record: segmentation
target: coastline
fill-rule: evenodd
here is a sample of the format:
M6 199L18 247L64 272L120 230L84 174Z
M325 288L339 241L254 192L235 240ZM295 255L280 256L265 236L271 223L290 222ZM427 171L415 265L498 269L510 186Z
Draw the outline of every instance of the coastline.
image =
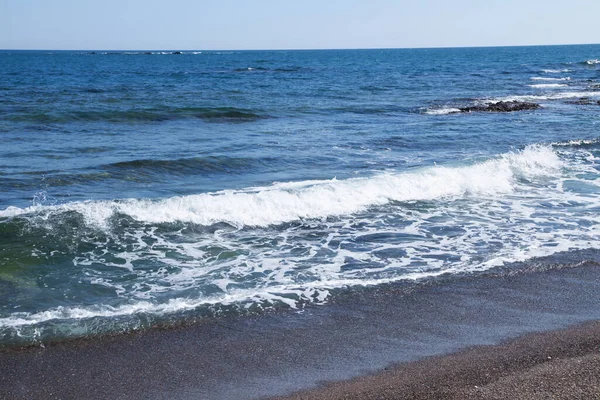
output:
M548 332L529 334L494 346L480 346L447 355L433 357L388 368L375 374L356 378L348 381L326 384L319 388L301 392L278 399L283 400L369 399L537 399L600 399L600 320L572 327Z
M600 269L597 262L589 261L571 267L503 275L489 275L462 278L439 284L425 285L409 290L400 286L377 289L352 291L327 305L307 308L299 312L286 312L244 317L217 319L179 328L149 330L132 334L109 336L51 344L43 348L7 349L0 351L0 385L4 399L64 398L98 398L253 399L287 395L320 386L324 382L345 381L340 387L354 387L355 381L346 381L357 377L359 382L380 379L369 375L400 363L416 371L424 365L455 365L460 362L460 354L472 354L462 361L469 367L475 357L492 369L506 364L516 367L506 371L522 371L524 367L545 368L557 362L577 364L577 357L589 357L597 364L598 356L590 352L589 344L598 348L600 327L598 322L568 331L559 331L524 338L555 338L537 340L542 356L549 345L556 361L530 364L538 358L530 345L507 347L481 348L535 332L550 331L600 319L597 296L600 291ZM446 388L423 375L427 386L422 398L445 398ZM437 383L442 397L431 397ZM523 355L525 361L511 358L510 354ZM373 392L373 398L387 398L380 393ZM520 374L498 376L518 379ZM451 372L451 367L439 369L441 373ZM314 395L304 391L297 398ZM492 394L496 393L492 386L485 386ZM464 392L477 399L478 393ZM579 334L583 341L572 341ZM451 354L445 358L430 358ZM505 354L505 364L499 362Z

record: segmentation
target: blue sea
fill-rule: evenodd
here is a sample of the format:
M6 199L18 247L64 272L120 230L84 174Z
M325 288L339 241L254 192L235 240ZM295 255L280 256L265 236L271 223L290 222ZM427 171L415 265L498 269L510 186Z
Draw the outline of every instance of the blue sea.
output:
M600 45L529 47L292 51L93 51L0 51L0 346L23 345L179 324L224 316L234 317L327 304L347 292L400 284L418 284L482 274L558 254L600 248ZM461 108L487 105L500 101L539 103L540 109L509 112L461 112Z

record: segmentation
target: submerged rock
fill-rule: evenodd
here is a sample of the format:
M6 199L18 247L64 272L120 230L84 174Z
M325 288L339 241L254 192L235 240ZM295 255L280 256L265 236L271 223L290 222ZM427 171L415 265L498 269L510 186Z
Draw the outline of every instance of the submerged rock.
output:
M588 97L580 97L582 98L567 101L567 103L571 104L580 105L600 105L600 101L593 100Z
M533 110L541 108L540 104L534 103L515 101L498 101L500 102L491 103L480 105L458 108L462 112L510 112L528 110Z

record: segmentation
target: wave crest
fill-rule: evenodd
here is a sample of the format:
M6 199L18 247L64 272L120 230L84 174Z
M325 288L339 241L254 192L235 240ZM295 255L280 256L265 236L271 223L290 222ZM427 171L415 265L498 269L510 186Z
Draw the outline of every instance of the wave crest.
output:
M118 201L93 201L68 203L57 206L34 206L26 208L10 207L0 212L0 218L8 218L20 215L44 215L74 211L82 215L87 224L104 227L115 214L121 214L143 223L162 223L185 222L208 226L218 223L226 223L237 227L252 226L262 227L306 219L316 219L356 213L370 207L394 202L426 201L465 196L492 196L513 191L518 180L523 177L534 177L541 174L554 175L563 164L550 147L531 146L518 153L509 153L487 161L467 166L455 167L436 166L410 173L386 173L367 178L276 183L271 186L176 197L160 200L131 199Z
M533 77L529 78L532 80L543 81L569 81L572 79L569 77L558 78L540 77Z
M185 158L172 160L165 160L145 159L119 162L106 165L101 168L111 171L128 171L133 170L148 173L170 173L179 175L183 175L189 173L213 173L239 171L263 163L268 163L274 159L268 158L261 159L221 156L210 156L204 157Z
M530 87L535 88L543 89L548 88L557 88L566 87L569 85L554 83L550 83L552 84L537 84L529 85Z
M543 69L542 72L547 73L556 73L571 72L571 70L569 69Z

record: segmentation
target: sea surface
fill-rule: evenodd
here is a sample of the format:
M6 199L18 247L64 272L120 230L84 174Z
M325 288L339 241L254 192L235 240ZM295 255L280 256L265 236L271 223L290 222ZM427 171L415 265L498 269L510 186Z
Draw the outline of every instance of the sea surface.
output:
M0 51L0 347L29 344L177 324L209 318L269 312L331 302L346 291L400 284L418 284L532 263L540 257L600 249L600 45L573 46L309 51L145 51ZM458 109L499 101L537 102L541 109L508 113L462 112Z

